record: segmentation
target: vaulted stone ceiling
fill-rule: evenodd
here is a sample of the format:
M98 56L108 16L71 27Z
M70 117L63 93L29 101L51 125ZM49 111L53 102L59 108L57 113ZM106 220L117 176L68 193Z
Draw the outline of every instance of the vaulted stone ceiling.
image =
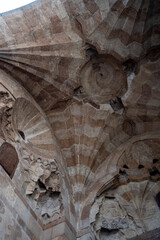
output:
M77 231L84 227L83 222L88 219L90 206L98 191L103 192L109 182L116 181L121 166L118 159L132 142L148 139L155 141L159 136L160 111L159 107L160 101L160 40L160 1L142 0L54 0L39 0L31 5L0 15L0 82L14 98L26 98L35 106L31 106L21 99L17 100L13 108L12 126L15 132L19 129L23 131L29 143L29 151L38 150L44 157L53 155L56 159L59 168L67 183L71 205L75 208L71 213L77 217ZM46 130L41 132L41 127ZM53 151L58 151L57 156ZM34 113L37 117L34 121ZM134 168L131 163L130 169Z

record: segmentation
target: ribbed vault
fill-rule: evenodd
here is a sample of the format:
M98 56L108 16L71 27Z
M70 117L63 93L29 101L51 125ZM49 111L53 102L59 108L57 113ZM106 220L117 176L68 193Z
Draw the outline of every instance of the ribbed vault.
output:
M119 159L125 149L132 144L134 140L149 139L159 138L160 110L160 44L159 40L160 34L160 2L149 0L53 0L39 0L31 5L0 15L0 82L14 98L13 108L11 112L12 119L10 127L14 133L8 141L12 141L20 151L20 142L24 142L23 147L29 143L28 149L35 154L45 158L40 162L53 158L57 163L64 184L61 190L66 217L75 228L78 236L88 234L90 225L89 218L91 206L95 200L97 194L101 194L111 186L124 183L119 182L120 172ZM6 141L5 137L9 130L4 129L1 138ZM16 142L18 133L24 138L23 133L26 139ZM7 106L0 113L1 115L11 107ZM41 176L40 181L47 183L46 174L43 181ZM127 164L127 158L123 165ZM24 93L20 94L23 88Z

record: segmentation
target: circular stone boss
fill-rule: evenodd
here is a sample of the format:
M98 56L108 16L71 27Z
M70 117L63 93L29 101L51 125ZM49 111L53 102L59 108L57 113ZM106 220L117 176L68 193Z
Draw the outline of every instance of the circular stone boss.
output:
M107 103L108 101L116 96L117 96L121 97L127 89L127 78L122 68L122 64L114 58L113 57L108 55L108 56L103 57L103 56L98 57L88 62L83 68L81 72L81 84L83 87L85 91L90 98L90 99L99 104Z

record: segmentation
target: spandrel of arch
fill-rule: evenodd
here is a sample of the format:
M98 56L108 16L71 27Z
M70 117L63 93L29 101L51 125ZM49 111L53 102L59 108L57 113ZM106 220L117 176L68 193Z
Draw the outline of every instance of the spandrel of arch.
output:
M0 148L0 164L10 177L11 178L12 178L14 174L19 161L17 153L14 147L10 144L6 142L2 144Z

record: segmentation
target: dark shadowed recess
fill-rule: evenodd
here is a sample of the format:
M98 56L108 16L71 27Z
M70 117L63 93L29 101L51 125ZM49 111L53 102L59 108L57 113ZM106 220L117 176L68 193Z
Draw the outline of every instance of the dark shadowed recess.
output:
M13 176L19 161L17 153L14 147L10 144L6 142L2 144L0 148L0 164L10 177L11 179Z

